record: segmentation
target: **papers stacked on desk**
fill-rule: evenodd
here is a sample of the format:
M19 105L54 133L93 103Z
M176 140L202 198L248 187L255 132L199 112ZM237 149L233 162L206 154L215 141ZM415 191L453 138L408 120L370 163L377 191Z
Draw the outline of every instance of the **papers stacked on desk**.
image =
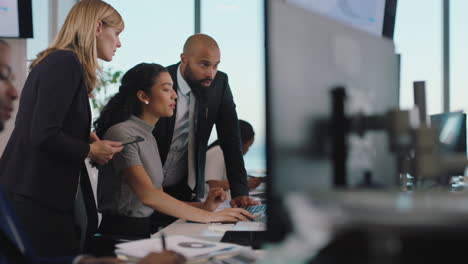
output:
M232 252L244 248L244 247L234 244L229 243L213 242L179 235L174 236L166 236L166 247L168 250L172 250L184 255L188 259L203 256L215 255L218 253L223 253ZM146 239L122 243L116 245L116 249L115 251L116 255L122 255L135 258L142 258L151 252L158 252L162 251L162 243L160 238L152 238L150 239Z

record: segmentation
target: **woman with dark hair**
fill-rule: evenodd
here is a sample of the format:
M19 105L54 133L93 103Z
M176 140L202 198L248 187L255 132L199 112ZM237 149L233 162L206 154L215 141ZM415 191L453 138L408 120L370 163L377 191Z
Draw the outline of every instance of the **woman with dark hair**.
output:
M206 190L210 190L213 188L218 188L220 187L227 191L229 190L229 183L227 179L226 173L225 162L223 152L219 144L218 139L208 147L206 159L205 174L205 180L209 188L206 188ZM255 134L252 126L247 122L243 120L239 120L239 126L241 138L242 148L242 152L244 156L247 153L250 147L253 143ZM248 182L249 189L255 189L261 182L260 178L253 177L249 177Z
M165 193L162 188L164 176L157 144L152 132L160 117L173 116L177 95L172 87L173 83L170 75L165 68L157 64L149 64L143 63L137 65L128 71L123 77L119 91L104 108L99 119L94 123L97 135L105 139L123 142L131 137L138 136L143 137L144 141L128 145L107 164L99 168L98 189L98 207L103 216L100 228L101 233L108 235L131 237L147 237L151 236L150 217L154 210L179 218L200 222L215 222L247 220L245 216L252 217L254 216L241 208L231 208L213 212L226 197L225 193L219 188L212 190L204 203L187 203L180 201Z

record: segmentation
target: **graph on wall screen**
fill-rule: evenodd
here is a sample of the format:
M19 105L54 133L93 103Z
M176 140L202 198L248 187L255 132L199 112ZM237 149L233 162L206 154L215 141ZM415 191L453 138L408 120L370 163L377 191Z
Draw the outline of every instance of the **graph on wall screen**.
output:
M18 8L18 4L16 0L0 0L0 36L5 37L19 37L19 31Z
M385 0L287 0L287 2L302 8L316 12L337 20L345 24L347 24L376 35L382 35L383 25L385 10Z

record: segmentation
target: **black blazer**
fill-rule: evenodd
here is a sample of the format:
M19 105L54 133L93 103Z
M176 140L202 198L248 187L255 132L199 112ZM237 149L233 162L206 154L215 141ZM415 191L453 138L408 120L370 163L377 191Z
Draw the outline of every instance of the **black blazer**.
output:
M22 92L15 127L0 161L0 183L7 192L18 194L29 197L45 206L64 211L71 212L78 184L79 171L89 151L89 137L91 122L91 112L86 89L84 83L82 66L75 54L70 51L61 50L51 53L32 69L27 79Z
M248 195L247 177L242 154L238 119L233 98L228 82L228 77L225 73L218 71L210 87L199 91L192 90L197 99L196 109L197 117L197 125L195 137L195 166L197 181L195 192L198 198L203 197L204 193L206 151L209 138L214 124L215 123L220 144L223 151L226 162L226 170L232 197L243 196ZM174 131L176 113L175 111L172 117L164 117L160 118L155 127L153 133L157 141L162 163L165 163L170 147ZM174 88L176 92L178 91L177 76L178 63L167 67L174 83Z

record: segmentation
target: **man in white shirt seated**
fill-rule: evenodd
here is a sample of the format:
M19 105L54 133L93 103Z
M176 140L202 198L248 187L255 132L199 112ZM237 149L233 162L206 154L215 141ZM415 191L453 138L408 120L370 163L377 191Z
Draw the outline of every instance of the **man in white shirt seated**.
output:
M216 187L220 187L227 191L228 191L230 187L226 174L226 169L224 157L223 152L219 144L218 139L208 147L206 156L205 177L206 184L210 187L209 188L205 188L206 194L208 193L209 189ZM250 147L254 142L255 133L252 126L247 122L243 120L239 120L240 136L241 134L242 152L244 156L247 153ZM248 177L248 186L250 190L254 189L259 186L261 182L261 178L253 177Z

